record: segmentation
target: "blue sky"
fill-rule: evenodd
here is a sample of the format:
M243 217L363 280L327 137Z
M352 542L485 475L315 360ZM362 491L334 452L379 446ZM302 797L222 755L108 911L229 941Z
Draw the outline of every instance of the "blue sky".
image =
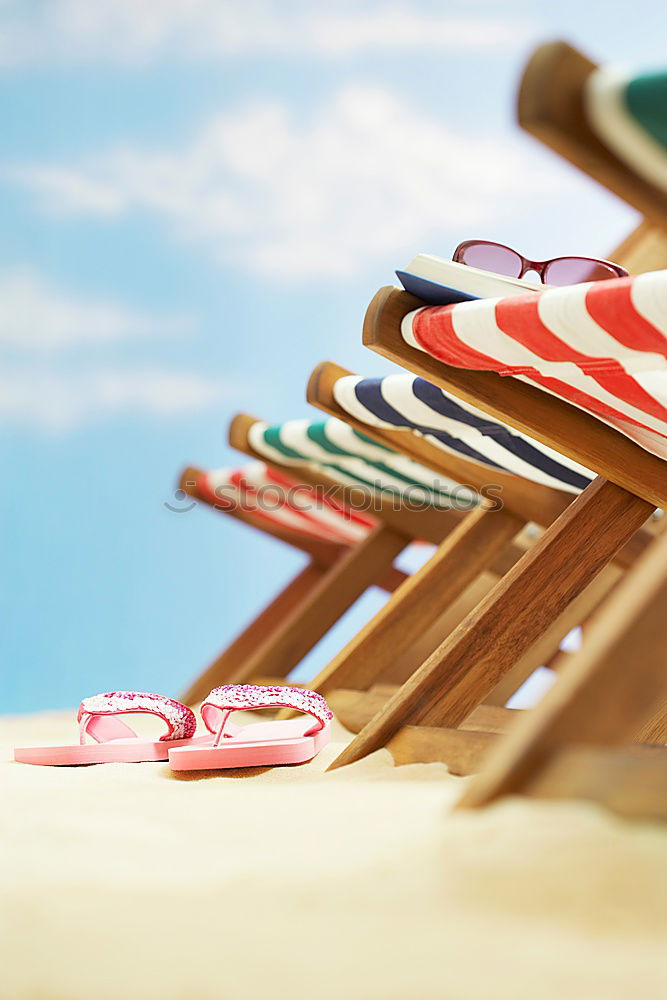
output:
M605 3L504 1L311 3L225 0L3 0L0 4L0 70L4 100L0 147L0 194L3 222L0 246L0 445L7 474L2 499L2 711L65 707L98 690L133 688L176 694L299 566L300 556L205 509L175 514L166 509L182 465L222 466L240 461L225 443L228 418L240 408L272 420L308 415L303 386L314 363L329 357L368 375L389 369L359 344L362 315L372 294L418 251L448 254L462 238L500 238L535 258L564 252L607 253L635 223L634 213L519 132L513 121L515 85L530 50L541 40L565 36L598 59L652 67L664 63L665 10L659 2ZM381 598L371 593L307 660L310 671L323 664Z

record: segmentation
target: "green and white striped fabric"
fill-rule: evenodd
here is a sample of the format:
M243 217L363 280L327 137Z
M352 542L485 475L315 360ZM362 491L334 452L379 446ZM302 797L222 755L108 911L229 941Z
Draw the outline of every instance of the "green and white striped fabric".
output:
M368 491L401 496L404 500L420 504L427 503L442 507L462 509L474 507L480 500L475 492L388 448L375 442L337 418L330 418L324 421L294 420L275 425L258 422L251 427L248 437L249 444L268 461L280 465L297 465L310 464L331 478L346 485L361 487Z
M585 111L591 127L606 146L620 158L628 167L645 180L667 192L667 70L636 75L608 67L603 67L594 71L588 78L584 93Z

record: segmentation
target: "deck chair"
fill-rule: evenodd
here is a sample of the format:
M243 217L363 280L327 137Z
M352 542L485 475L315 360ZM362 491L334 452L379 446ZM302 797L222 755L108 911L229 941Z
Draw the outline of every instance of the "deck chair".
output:
M510 793L551 799L574 798L594 801L628 817L667 820L667 751L664 727L659 724L667 714L667 672L664 668L665 620L667 616L667 536L662 535L630 571L592 622L587 645L564 666L556 685L533 711L527 712L489 757L487 765L468 787L459 803L461 807L480 807ZM632 742L639 734L641 739L664 741L662 746L639 746Z
M512 542L525 522L507 513L478 535L478 550L462 561L455 558L447 572L440 568L453 543L456 556L460 525L464 523L463 512L457 512L457 521L452 520L453 511L437 508L437 503L449 503L453 492L469 511L478 504L474 488L463 488L447 476L397 454L392 448L376 444L341 421L289 421L275 427L241 414L230 425L230 443L252 457L268 459L274 466L283 461L285 469L316 487L335 491L341 503L359 503L360 496L367 507L369 491L373 494L373 515L387 522L392 531L401 530L405 544L418 540L437 544L436 554L409 579L411 593L423 578L432 587L440 581L452 598L450 602L441 588L439 597L429 594L427 613L402 596L399 605L402 611L402 627L419 640L416 649L403 636L394 644L391 662L384 671L369 659L347 671L319 674L308 684L327 694L340 687L365 688L374 680L386 684L409 675L422 657L437 644L445 620L456 622L481 598L479 587L470 594L465 592L485 567L488 577L480 582L483 594L525 551L526 541ZM288 669L290 663L275 655L270 665L271 675ZM420 495L403 506L402 498L409 487L420 488ZM289 628L285 636L286 647L293 649L296 641ZM265 665L256 662L244 669L262 672ZM559 500L561 508L570 498L566 495ZM420 621L412 623L410 607Z
M595 472L597 476L462 624L457 628L341 754L333 766L348 763L389 742L406 726L426 726L436 744L439 730L457 728L515 662L614 557L656 509L667 501L667 445L659 375L665 362L665 311L667 274L660 273L554 290L513 299L477 301L444 308L421 308L420 300L391 288L379 291L369 308L364 326L364 342L377 352ZM622 364L644 367L636 376L625 374Z
M468 553L464 547L471 533L469 524L463 532L456 528L426 565L395 591L387 603L335 659L308 684L326 694L339 717L351 730L359 729L394 691L387 683L410 675L441 640L489 590L489 583L462 609L447 604L480 569L474 544ZM571 624L561 621L560 630L556 629L518 662L514 684L507 683L504 700L489 698L466 720L464 732L454 734L447 751L450 768L456 773L466 774L477 768L480 755L494 734L505 730L515 712L501 708L509 696L556 647ZM323 425L298 421L272 428L259 422L247 424L244 430L252 444L244 446L248 453L300 463L306 458L331 461L331 452L322 453L322 445L335 438L335 461L341 462L341 445L347 446L351 436L349 426L342 432L339 419ZM532 495L530 513L548 524L573 496L542 486ZM546 478L541 463L548 459L549 476L553 479L558 468L566 483L575 475L576 462L559 465L556 457L535 445L535 478ZM598 601L615 581L620 571L610 569L595 594L585 599ZM487 482L489 469L473 461L473 489ZM504 474L496 465L493 470L511 481L517 496L523 496L524 516L517 521L526 521L529 500L516 489L515 477ZM505 555L504 567L496 560L487 569L502 573L516 560ZM461 459L455 470L459 479L468 459ZM380 454L385 460L391 446L382 441ZM453 454L439 452L446 467ZM527 471L528 451L523 447L523 468ZM582 607L572 621L575 625L587 609ZM492 532L494 521L486 518L486 532ZM504 439L511 437L507 429L498 428ZM463 452L469 452L469 447L460 439L459 446ZM233 443L244 451L238 433ZM474 535L476 517L468 515ZM451 547L458 531L460 545ZM492 422L487 420L487 430L492 430ZM368 435L362 437L367 450ZM526 487L536 486L526 479Z
M360 512L346 511L338 505L317 497L312 489L261 462L255 462L240 468L205 471L191 467L184 469L178 487L194 499L229 517L241 522L302 552L309 557L309 561L270 603L188 688L179 700L187 704L197 703L215 686L233 678L253 651L271 640L279 630L285 617L303 605L313 588L331 573L344 554L365 540L375 526L374 520ZM377 585L388 592L393 591L406 577L405 573L390 565L378 568ZM270 504L259 502L262 491L269 496ZM294 500L289 499L296 489Z
M550 135L553 147L567 154L568 144L554 142L553 136L567 125L568 129L583 117L581 92L576 101L570 96L565 102L560 91L564 85L571 86L573 62L577 64L579 77L594 70L594 66L568 46L557 43L541 47L530 62L522 81L519 99L519 118L522 125L539 136ZM435 444L444 444L432 427L423 427L424 399L418 400L416 420L396 422L396 407L375 407L373 396L382 392L372 380L366 384L366 402L370 401L370 408L354 398L351 410L344 397L334 398L335 386L342 388L344 374L342 369L326 364L314 372L309 387L309 401L331 415L352 421L353 425L383 443L403 448L406 441L379 436L368 428L369 419L374 428L409 427ZM614 570L610 565L573 601L498 685L486 700L503 705L521 680L526 678L536 664L549 659L554 648L554 642L576 622L584 621L610 589L610 580ZM620 261L631 271L641 271L667 263L667 234L660 227L644 222L613 252L612 257ZM328 670L368 653L372 661L377 655L367 632L374 634L374 623L370 623L339 655ZM542 111L553 106L556 91L556 105L560 114L558 129L550 120L551 131L544 132L546 115ZM418 447L404 451L419 461L429 462L429 453ZM519 449L515 448L511 456L513 470L525 476L526 466L517 460ZM580 476L566 482L565 488L580 488L588 482ZM562 488L564 484L557 479L563 470L556 468L556 483L548 474L540 480ZM554 89L552 77L560 65L564 76ZM367 710L374 714L378 707L378 698L367 701ZM356 726L364 717L356 700L354 704ZM625 553L629 560L638 552L636 548ZM394 387L392 402L396 402L397 387ZM390 645L385 645L385 655L389 655ZM655 79L648 86L655 89ZM392 614L389 606L384 613Z
M646 220L642 235L653 244L652 252L666 252L667 238L667 73L658 73L633 76L600 66L566 43L558 41L541 45L532 56L524 72L519 91L518 120L523 128L642 213Z
M386 447L391 447L440 471L443 467L482 493L491 483L494 490L502 490L504 507L543 526L550 524L570 500L593 480L592 473L523 435L515 432L422 379L403 373L378 379L363 379L330 362L319 364L310 377L307 400L329 414L345 420ZM487 697L486 703L502 706L538 667L554 656L564 636L589 616L620 578L622 570L619 564L607 567L591 585L558 618ZM410 643L412 635L401 612L401 598L406 585L385 607L335 658L321 676L356 675L358 688L364 663L372 662L380 674L385 673L396 651ZM442 581L425 576L413 600L424 605L447 598ZM626 565L633 560L642 543L638 538L618 561ZM371 717L379 707L378 698L367 700ZM355 725L363 718L362 710L354 706Z

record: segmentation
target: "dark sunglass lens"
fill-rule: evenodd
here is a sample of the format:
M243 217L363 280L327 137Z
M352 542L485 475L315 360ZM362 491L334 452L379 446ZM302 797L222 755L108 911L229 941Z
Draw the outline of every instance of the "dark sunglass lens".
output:
M558 286L563 286L580 283L604 280L618 277L615 271L603 262L572 257L554 259L546 268L544 279L546 283Z
M499 245L479 243L469 246L462 252L462 260L466 265L510 277L519 277L522 267L522 261L518 254L508 248Z

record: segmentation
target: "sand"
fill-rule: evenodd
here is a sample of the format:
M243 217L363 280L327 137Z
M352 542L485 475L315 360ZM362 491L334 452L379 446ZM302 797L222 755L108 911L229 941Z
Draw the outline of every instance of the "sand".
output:
M513 798L480 813L451 812L464 784L439 764L395 767L386 750L330 775L322 772L351 735L336 725L333 744L308 766L179 778L164 764L108 765L80 768L38 768L9 761L13 744L70 742L75 729L71 712L1 719L0 997L76 1000L202 998L376 998L380 1000L518 1000L667 998L667 827L624 821L585 803L536 803Z

